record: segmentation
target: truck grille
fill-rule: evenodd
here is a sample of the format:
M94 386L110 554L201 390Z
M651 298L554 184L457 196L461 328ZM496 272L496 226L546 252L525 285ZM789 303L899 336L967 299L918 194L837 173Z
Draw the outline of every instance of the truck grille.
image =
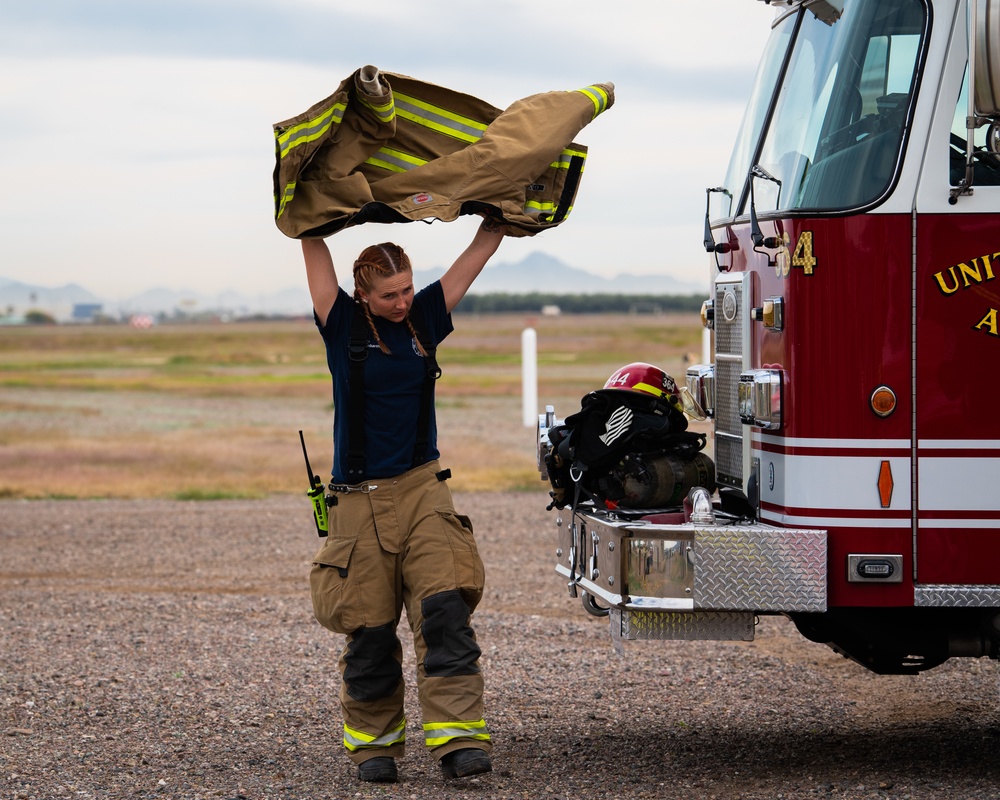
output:
M716 283L714 324L715 336L715 423L716 427L715 456L718 483L743 489L743 426L740 419L738 404L738 385L744 362L744 339L745 319L743 275L736 274L722 278Z

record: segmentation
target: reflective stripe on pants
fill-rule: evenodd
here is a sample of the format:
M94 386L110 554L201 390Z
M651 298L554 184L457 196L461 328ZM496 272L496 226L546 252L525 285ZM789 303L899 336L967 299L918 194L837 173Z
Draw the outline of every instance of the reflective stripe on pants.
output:
M404 716L396 727L383 736L377 738L363 732L352 729L345 724L344 728L344 746L351 752L389 747L405 743L405 730L406 720Z
M480 719L476 721L461 721L437 723L425 723L423 727L424 731L425 743L430 749L447 743L457 739L471 739L479 741L490 741L490 736L487 730L485 720Z

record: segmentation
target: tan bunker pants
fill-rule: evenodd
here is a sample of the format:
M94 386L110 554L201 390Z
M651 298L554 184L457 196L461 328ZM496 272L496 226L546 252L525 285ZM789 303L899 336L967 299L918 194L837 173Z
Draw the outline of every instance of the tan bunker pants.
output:
M456 513L448 485L437 477L441 466L436 460L391 479L378 479L360 485L360 490L338 495L338 504L331 507L329 537L314 559L310 579L315 617L325 628L348 636L339 662L342 678L340 698L344 722L344 745L355 764L377 756L403 756L405 743L404 688L401 645L396 633L403 606L413 634L417 665L417 685L426 746L439 758L454 750L473 747L489 751L491 746L483 715L483 680L478 663L480 652L469 617L483 595L484 569L468 518Z

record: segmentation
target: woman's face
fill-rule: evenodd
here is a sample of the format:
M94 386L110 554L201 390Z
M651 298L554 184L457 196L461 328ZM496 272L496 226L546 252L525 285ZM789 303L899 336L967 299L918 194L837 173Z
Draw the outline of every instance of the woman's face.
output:
M405 319L413 302L414 292L411 272L403 272L391 276L375 279L370 292L360 292L362 300L367 302L370 312L374 315L399 323Z

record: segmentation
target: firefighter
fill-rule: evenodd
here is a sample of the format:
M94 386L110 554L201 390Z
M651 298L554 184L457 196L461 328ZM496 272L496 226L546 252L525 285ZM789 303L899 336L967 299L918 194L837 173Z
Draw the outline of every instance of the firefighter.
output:
M309 580L316 619L324 626L347 637L339 662L345 747L362 781L393 782L399 779L395 759L404 755L405 729L402 651L396 630L404 607L414 640L417 665L417 682L425 744L439 761L446 778L464 777L491 771L491 742L484 718L480 649L469 620L483 593L484 569L468 518L456 512L436 444L433 383L438 374L435 346L453 330L450 314L501 243L506 228L488 217L480 224L469 246L439 280L415 293L410 261L400 246L388 242L366 248L354 263L354 298L340 287L330 252L323 238L301 240L316 323L325 343L334 392L334 459L329 499L329 535L313 562Z

